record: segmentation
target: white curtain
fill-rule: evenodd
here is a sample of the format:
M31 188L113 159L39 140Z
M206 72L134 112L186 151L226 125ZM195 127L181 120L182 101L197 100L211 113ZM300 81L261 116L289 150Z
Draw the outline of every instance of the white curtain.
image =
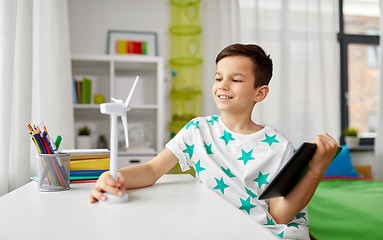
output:
M61 135L63 139L62 147L72 148L74 144L73 115L71 89L72 85L71 76L67 0L2 0L0 4L0 99L0 125L2 129L0 136L0 196L28 182L30 176L37 176L37 162L35 157L37 152L31 140L27 127L27 123L38 124L44 122L51 136Z
M310 141L318 134L327 132L337 140L340 136L340 95L339 90L340 80L338 68L339 59L336 35L337 31L337 0L252 0L240 0L240 41L244 43L254 43L260 45L272 58L274 65L273 77L270 83L270 92L265 101L256 106L252 118L258 123L270 124L285 134L293 143L296 148L304 141Z
M379 95L378 119L377 135L376 136L374 150L375 148L375 160L372 165L372 174L374 179L383 179L383 124L383 100L382 96L383 92L383 55L383 28L383 1L380 1L380 57L380 62Z
M225 47L233 43L237 43L239 40L239 13L238 0L207 0L201 2L201 20L203 28L203 38L202 42L203 50L203 77L202 75L203 83L203 100L202 115L220 114L213 100L211 89L214 82L216 69L215 66L215 60L218 53Z

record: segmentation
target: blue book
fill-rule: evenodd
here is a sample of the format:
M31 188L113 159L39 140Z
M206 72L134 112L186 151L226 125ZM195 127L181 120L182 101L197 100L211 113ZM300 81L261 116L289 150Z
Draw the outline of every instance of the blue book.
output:
M104 172L109 170L77 170L75 171L70 171L70 176L72 177L89 176L87 177L94 176L99 176Z
M72 78L73 84L73 93L72 91L73 99L73 104L77 104L77 97L76 84L76 80L73 76Z

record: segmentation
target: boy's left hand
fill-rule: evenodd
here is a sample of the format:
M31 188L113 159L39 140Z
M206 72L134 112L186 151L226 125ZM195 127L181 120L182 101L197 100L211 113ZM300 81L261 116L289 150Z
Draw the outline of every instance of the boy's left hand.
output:
M316 151L309 163L309 169L314 172L316 176L321 177L324 175L327 169L335 155L338 148L338 144L330 135L326 133L326 134L317 136L313 139L313 143L316 143L317 147Z

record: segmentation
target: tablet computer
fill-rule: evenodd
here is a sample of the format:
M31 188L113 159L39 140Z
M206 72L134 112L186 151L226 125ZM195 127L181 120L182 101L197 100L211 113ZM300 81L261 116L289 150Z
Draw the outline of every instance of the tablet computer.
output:
M315 152L317 147L316 144L312 143L304 142L298 149L291 158L280 171L276 176L270 183L259 197L259 199L267 199L276 197L285 196L292 190L305 174L308 169L308 164ZM339 146L337 152L334 158L339 154L339 152L343 149Z

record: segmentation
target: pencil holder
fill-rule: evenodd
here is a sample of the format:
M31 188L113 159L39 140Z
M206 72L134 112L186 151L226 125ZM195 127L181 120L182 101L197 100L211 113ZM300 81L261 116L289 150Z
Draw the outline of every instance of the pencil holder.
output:
M59 154L38 154L39 167L38 168L38 191L61 191L70 189L70 153L61 153Z

